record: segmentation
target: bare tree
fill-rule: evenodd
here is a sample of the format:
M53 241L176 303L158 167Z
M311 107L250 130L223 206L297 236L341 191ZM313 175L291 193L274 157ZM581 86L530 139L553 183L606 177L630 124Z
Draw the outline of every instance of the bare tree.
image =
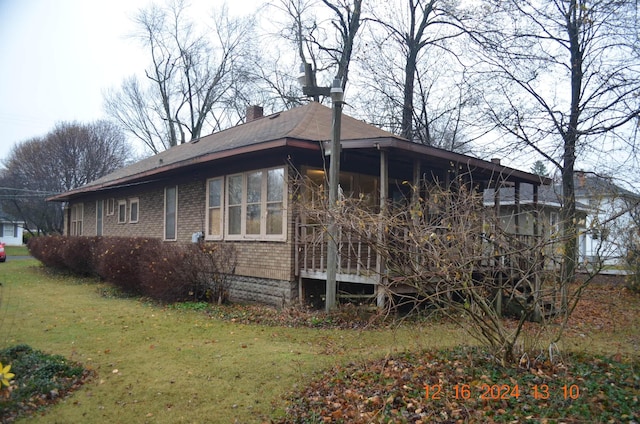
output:
M482 47L477 53L485 65L476 67L479 77L473 85L479 89L486 102L484 108L492 124L515 140L517 149L530 148L560 170L562 181L562 238L565 242L562 272L563 280L563 307L567 307L566 285L575 279L577 243L574 173L577 158L596 153L605 157L619 139L633 145L640 108L637 94L640 89L640 61L637 48L638 21L636 1L600 0L593 1L577 0L511 0L497 2L489 1L484 4L485 18L478 21L478 32L472 34Z
M136 17L136 22L140 31L138 37L149 52L152 66L144 72L147 79L145 85L135 77L124 80L119 91L112 91L106 95L105 106L108 113L123 125L125 129L142 141L151 152L156 153L178 144L197 139L206 131L223 129L231 123L227 114L229 105L238 93L239 82L243 80L243 67L254 22L249 18L231 18L224 7L214 13L210 28L200 31L188 15L188 8L184 1L176 0L163 7L154 4L146 9L142 9Z
M295 46L298 59L302 64L307 64L311 65L310 86L318 86L317 74L331 70L335 72L330 76L340 79L343 90L346 86L349 76L349 71L356 44L358 32L363 21L362 16L362 0L319 0L281 0L276 7L286 15L288 23L280 33L282 37L286 39ZM314 94L314 101L320 101L320 95Z
M368 26L369 31L366 35L358 64L362 70L358 81L360 102L369 120L412 141L462 152L469 152L468 140L464 133L464 110L472 105L470 91L465 88L461 77L464 70L456 57L463 53L457 40L463 32L461 28L465 18L465 11L454 2L439 0L397 0L390 2L378 2L371 5L372 24Z
M52 204L44 201L49 196L73 189L95 180L123 166L131 157L131 152L122 131L114 124L107 121L98 121L92 124L60 123L46 136L29 140L14 146L5 162L0 182L2 209L19 219L27 223L27 230L41 233L62 232L62 210L59 204Z

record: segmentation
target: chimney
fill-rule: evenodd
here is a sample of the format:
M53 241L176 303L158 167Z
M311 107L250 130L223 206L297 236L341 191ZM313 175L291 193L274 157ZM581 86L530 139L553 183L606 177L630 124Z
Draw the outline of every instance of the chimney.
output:
M246 122L248 123L261 118L264 116L263 113L263 107L255 105L254 105L247 107L246 114Z
M494 164L499 165L501 164L501 159L499 158L493 158L489 161Z

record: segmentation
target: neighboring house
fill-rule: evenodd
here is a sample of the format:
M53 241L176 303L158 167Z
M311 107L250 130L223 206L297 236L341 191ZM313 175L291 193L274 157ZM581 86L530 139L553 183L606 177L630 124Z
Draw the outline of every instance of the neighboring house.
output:
M234 246L239 254L236 272L229 294L232 300L255 301L277 305L289 303L311 292L323 292L326 279L326 248L309 247L309 231L324 238L323 232L312 228L297 211L296 203L306 196L298 196L297 177L305 176L322 184L329 157L325 156L331 135L332 110L315 102L304 106L263 117L261 107L249 107L246 123L170 149L119 170L84 186L48 199L67 203L65 230L66 235L140 236L157 238L170 242L193 242L201 232L206 242L223 242ZM472 157L414 143L345 115L342 120L341 138L342 144L340 187L344 195L365 195L375 206L398 196L404 181L452 181L457 178L472 181L481 190L496 184L518 186L548 184L550 180L531 174ZM369 272L378 265L374 256L360 267L343 260L337 278L345 286L367 287L368 293L383 293L379 273Z
M538 243L544 246L545 262L545 267L550 268L557 267L562 257L559 252L560 245L553 241L560 236L560 211L562 204L560 192L561 188L557 185L543 185L537 188L530 185L523 185L517 193L515 187L506 187L500 188L498 197L495 196L495 190L489 189L484 191L484 207L492 207L499 218L500 225L505 232L523 237L538 235L543 237ZM576 201L577 223L577 231L582 237L586 230L586 221L591 211L588 205Z
M0 212L0 242L4 243L7 245L16 245L18 246L23 244L23 234L24 222L14 219L1 211Z
M640 210L640 195L620 187L613 182L613 178L605 177L582 171L577 171L574 179L576 202L588 205L590 212L586 219L585 231L580 234L579 245L579 256L583 263L592 263L598 261L602 261L604 265L618 265L625 259L629 234L638 232L637 223L633 218L632 213Z
M633 193L614 184L611 179L582 171L577 171L574 178L577 218L578 243L577 252L579 265L586 266L590 264L615 265L622 261L626 252L626 241L630 232L637 232L638 228L632 217L632 211L640 209L640 195ZM537 196L537 209L533 209L534 199L534 191L532 186L524 186L519 195L521 205L518 213L514 205L515 193L514 188L501 188L499 198L496 203L494 190L489 189L484 192L484 206L498 206L502 227L510 233L527 235L534 233L534 223L538 223L542 230L540 234L545 235L550 240L560 232L560 210L563 203L561 183L540 187ZM549 258L559 258L550 243L548 251ZM537 210L538 220L534 219Z

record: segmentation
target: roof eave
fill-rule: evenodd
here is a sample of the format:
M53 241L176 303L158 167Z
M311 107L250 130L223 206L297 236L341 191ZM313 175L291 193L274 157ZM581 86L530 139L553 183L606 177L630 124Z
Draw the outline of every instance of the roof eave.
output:
M449 151L442 149L411 142L404 139L392 137L382 137L380 138L371 138L355 140L344 140L349 143L342 143L342 150L353 149L373 148L380 149L396 149L412 153L419 154L457 163L464 163L470 167L484 169L494 174L512 177L509 179L518 180L531 184L542 185L549 185L553 183L553 180L547 177L540 176L483 160L462 154ZM330 142L324 142L326 149Z
M142 181L146 181L160 175L168 172L201 164L216 160L268 150L285 147L292 147L300 149L314 150L319 151L320 147L317 142L296 139L284 138L261 143L223 151L211 153L161 166L142 172L100 184L96 184L83 186L76 189L47 198L46 200L53 202L64 202L83 194L111 189Z

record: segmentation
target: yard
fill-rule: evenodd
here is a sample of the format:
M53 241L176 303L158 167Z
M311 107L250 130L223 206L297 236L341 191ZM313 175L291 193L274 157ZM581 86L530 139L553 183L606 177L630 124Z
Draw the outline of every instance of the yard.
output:
M34 260L9 261L0 266L0 348L24 343L42 351L62 355L95 371L97 376L78 391L40 415L30 418L29 422L139 422L162 423L191 422L250 423L281 419L284 415L285 397L319 379L333 367L378 360L401 351L419 352L425 349L444 348L462 345L470 339L450 323L432 322L389 328L351 330L306 328L249 324L244 319L219 319L188 307L164 307L134 299L114 296L110 288L94 281L47 274ZM606 284L596 287L590 300L586 300L575 317L561 350L602 354L624 360L639 358L640 332L637 323L640 301L637 295L631 296L618 287Z

